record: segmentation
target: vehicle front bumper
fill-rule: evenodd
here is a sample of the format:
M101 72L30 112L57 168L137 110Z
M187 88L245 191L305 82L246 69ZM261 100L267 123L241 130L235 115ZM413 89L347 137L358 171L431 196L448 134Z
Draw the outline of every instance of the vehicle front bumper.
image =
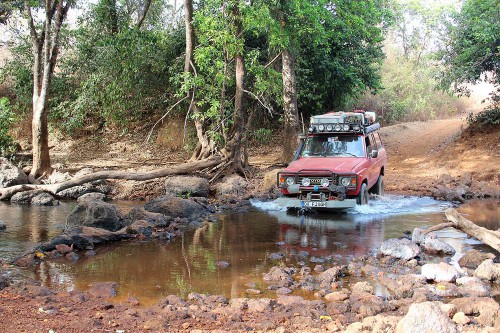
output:
M329 210L327 209L336 210L347 209L352 208L356 206L356 199L333 200L323 201L313 201L301 200L294 198L289 198L284 197L278 198L275 202L280 206L288 208L307 209L322 209Z

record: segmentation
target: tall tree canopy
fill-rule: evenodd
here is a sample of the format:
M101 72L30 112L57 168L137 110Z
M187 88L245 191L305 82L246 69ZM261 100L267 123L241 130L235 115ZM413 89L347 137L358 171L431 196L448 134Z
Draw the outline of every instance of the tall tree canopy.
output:
M445 87L452 85L459 94L469 94L469 84L477 83L483 74L486 81L494 84L497 89L497 98L500 93L499 89L500 77L500 12L498 0L465 0L461 11L455 15L455 19L449 26L449 39L447 47L442 54L442 58L445 68L442 81Z

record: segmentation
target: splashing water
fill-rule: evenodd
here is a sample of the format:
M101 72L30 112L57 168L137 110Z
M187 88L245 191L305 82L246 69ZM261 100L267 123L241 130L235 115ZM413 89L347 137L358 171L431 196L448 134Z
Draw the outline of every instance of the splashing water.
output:
M438 201L432 198L428 197L405 196L399 195L387 195L383 197L372 196L368 205L358 205L351 209L344 211L345 214L352 215L359 215L382 216L391 215L414 214L423 214L443 211L452 205L448 202ZM280 206L274 201L268 201L250 200L251 204L258 209L265 211L284 211L287 209L281 206Z

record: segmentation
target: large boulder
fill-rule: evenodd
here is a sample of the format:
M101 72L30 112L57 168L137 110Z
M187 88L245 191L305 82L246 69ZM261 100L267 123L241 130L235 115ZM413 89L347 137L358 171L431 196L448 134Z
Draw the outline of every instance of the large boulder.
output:
M286 285L286 286L290 285L293 281L293 279L291 275L287 271L282 268L275 266L273 266L268 273L267 273L263 276L263 280L270 283L274 283L280 285Z
M218 197L236 197L240 198L245 195L247 188L249 184L245 179L240 176L236 175L232 175L225 179L220 183L216 185L216 193Z
M107 194L111 192L111 186L107 185L105 180L99 180L95 181L81 185L72 187L61 191L56 194L60 197L71 199L76 199L85 194L90 193L96 192L98 193Z
M160 213L156 213L148 211L141 207L136 207L131 210L127 216L127 219L134 221L138 221L140 220L148 222L151 225L155 227L165 227L170 224L171 218L164 215Z
M173 177L170 177L165 180L166 195L178 196L199 197L207 197L209 190L209 184L208 180L200 177L186 176L177 176Z
M388 256L405 260L409 260L419 255L420 251L418 246L409 240L405 238L401 239L392 238L382 243L380 249L381 253Z
M119 210L116 206L111 204L100 201L85 201L78 204L68 217L66 225L67 228L78 226L86 226L105 229L111 231L116 231L130 224L130 221L127 222L124 215Z
M421 271L422 275L428 280L433 280L437 282L455 282L455 280L461 276L457 269L446 263L442 262L438 264L426 264L422 266Z
M77 202L80 203L86 201L104 201L106 197L105 194L96 192L91 192L78 197Z
M26 174L19 168L13 165L8 159L4 158L0 158L0 188L10 187L15 185L28 184L28 178Z
M176 197L167 196L163 196L154 199L148 202L144 205L144 209L150 212L163 214L170 217L174 218L178 217L191 219L200 217L205 215L209 212L207 208L199 203L193 200Z
M443 311L439 305L433 302L422 302L424 303L413 304L411 305L407 314L396 326L396 333L419 333L428 332L451 333L457 333L459 332L455 324L450 319L448 315Z
M466 253L460 258L458 262L461 268L462 267L472 269L476 269L482 262L488 259L494 259L495 255L491 253L486 253L473 249Z
M31 190L29 191L25 191L16 193L11 197L11 201L12 203L25 204L31 204L32 199L40 194L45 193L41 190Z
M494 326L496 320L498 319L500 308L499 304L492 298L486 297L466 297L462 298L458 298L451 301L451 303L455 305L458 311L462 312L467 315L474 316L478 324L486 326Z
M440 254L451 255L455 254L455 250L452 246L445 242L439 239L435 238L428 238L430 237L426 238L423 244L423 248L424 248L426 252L433 254Z
M483 261L474 272L474 276L478 278L490 281L499 282L500 282L500 263L494 263L492 259L488 259L484 261Z
M41 193L32 198L31 203L32 205L37 206L56 206L60 204L59 201L54 198L51 194L47 193Z

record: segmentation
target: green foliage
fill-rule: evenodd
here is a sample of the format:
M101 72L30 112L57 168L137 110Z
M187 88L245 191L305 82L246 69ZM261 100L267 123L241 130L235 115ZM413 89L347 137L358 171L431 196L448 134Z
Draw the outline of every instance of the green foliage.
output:
M259 128L251 133L251 139L257 143L262 144L268 144L272 139L273 135L273 131L269 129L265 128Z
M443 88L448 90L451 84L456 92L467 95L469 93L468 84L477 83L483 74L486 81L499 87L500 79L500 13L498 0L465 0L461 12L455 14L455 21L448 25L449 38L447 48L439 54L441 59L444 63L444 71L441 78Z
M12 111L8 98L2 97L0 100L0 156L11 156L15 151L15 147L13 139L9 134L9 130L14 123L15 119L14 113Z
M476 114L470 113L467 118L469 125L482 127L489 126L496 126L500 125L500 108L493 106L487 108L483 111Z

